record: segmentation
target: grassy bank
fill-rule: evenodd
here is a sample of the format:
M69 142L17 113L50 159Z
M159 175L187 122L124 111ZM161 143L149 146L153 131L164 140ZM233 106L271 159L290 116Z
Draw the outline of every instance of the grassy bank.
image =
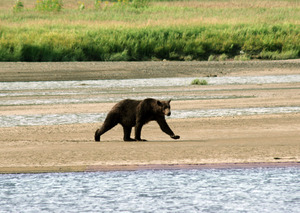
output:
M238 26L233 26L223 25L215 26L189 27L151 27L132 29L71 29L52 28L51 32L48 28L41 28L33 30L24 28L22 29L3 29L1 37L0 57L2 61L91 61L89 60L101 61L155 60L159 59L182 60L206 60L212 55L220 55L225 54L230 58L241 56L254 58L271 59L280 59L297 58L299 55L300 45L299 28L293 25L281 26L269 26L251 27L242 25Z
M287 59L300 57L300 7L297 0L278 1L274 0L245 2L241 0L226 1L222 0L210 1L201 0L197 1L157 2L151 2L141 6L133 6L131 2L126 1L118 2L99 2L100 6L96 7L94 0L77 2L73 0L65 0L60 10L51 12L38 9L35 2L22 0L23 6L19 11L14 11L12 1L4 0L0 5L0 61L101 61L160 60L164 59L173 60L219 60L234 59L238 60L261 59Z

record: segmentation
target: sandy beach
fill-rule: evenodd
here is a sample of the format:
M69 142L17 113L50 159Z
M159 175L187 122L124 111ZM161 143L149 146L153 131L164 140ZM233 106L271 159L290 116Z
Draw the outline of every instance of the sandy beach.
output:
M151 122L143 127L142 136L148 142L122 142L123 132L120 124L103 135L100 142L94 142L93 138L95 130L103 123L77 123L71 124L0 127L0 173L55 172L155 169L200 168L226 168L235 167L240 168L251 167L295 166L300 167L300 112L284 113L276 112L265 114L166 119L170 126L175 133L181 136L180 140L173 140L167 135L162 132L156 122ZM219 62L128 62L113 63L109 62L55 63L0 63L1 82L25 81L42 81L140 78L161 77L232 76L300 75L300 59L291 61ZM203 96L225 96L230 98L225 98L198 100L173 100L171 104L172 110L217 109L252 108L300 107L300 83L273 83L267 84L215 85L197 86L188 85L175 88L159 88L149 92L141 91L136 92L137 96L145 95L150 96L166 93L183 95L188 94ZM0 116L45 114L84 113L107 113L115 103L111 102L101 103L81 103L26 105L0 105ZM10 100L16 97L0 96L0 102ZM56 95L55 99L63 99L67 97ZM77 95L76 99L84 98L85 95ZM27 100L33 97L28 96L21 99ZM41 99L50 98L42 95ZM3 95L7 91L0 91ZM101 96L106 97L104 92Z

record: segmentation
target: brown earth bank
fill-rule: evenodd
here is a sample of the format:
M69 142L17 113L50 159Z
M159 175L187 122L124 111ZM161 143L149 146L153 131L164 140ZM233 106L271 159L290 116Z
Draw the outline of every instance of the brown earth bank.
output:
M156 122L151 122L143 127L142 136L148 142L122 142L123 130L119 125L103 135L100 142L93 142L94 132L102 123L92 123L57 125L4 127L0 128L0 173L47 172L98 171L118 170L204 168L237 168L287 166L300 166L300 113L290 113L284 114L275 112L271 114L177 119L166 119L175 133L181 136L181 140L173 140L162 132ZM135 78L144 78L144 71L138 72L138 70L156 70L152 77L161 77L167 73L169 77L209 75L269 75L300 74L300 60L290 61L260 62L152 62L126 62L111 63L99 62L102 67L108 67L107 71L88 72L94 68L93 62L79 63L6 63L0 63L1 81L19 81L23 75L24 81L45 80L54 80L63 73L70 73L60 80L75 80L83 76L87 79L95 79L95 72L108 78L129 78L127 73L134 73ZM283 84L244 85L210 85L198 87L188 86L177 88L182 94L217 95L232 96L236 98L200 100L175 100L171 102L172 110L213 109L259 107L300 107L300 85L296 83L285 83ZM108 112L114 103L83 103L79 104L62 104L11 106L0 106L0 116L16 115ZM174 92L174 88L163 88L155 93L156 95L167 92ZM207 67L207 73L197 70L195 65ZM188 73L192 66L196 70ZM56 97L64 100L65 96ZM148 92L149 97L155 94ZM23 98L28 99L33 98L28 96ZM168 68L164 70L164 63ZM6 99L1 96L0 101ZM34 70L38 73L35 77Z
M176 77L199 76L197 77L213 76L236 75L292 74L299 73L300 59L294 60L272 61L248 61L244 62L236 61L212 62L197 61L187 62L170 61L148 62L41 62L0 62L0 82L21 81L49 81L72 80L85 80L108 79L120 79L143 78Z

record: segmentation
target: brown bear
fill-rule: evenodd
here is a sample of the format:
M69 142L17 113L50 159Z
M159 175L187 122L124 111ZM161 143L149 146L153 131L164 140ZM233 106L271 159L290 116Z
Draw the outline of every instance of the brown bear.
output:
M141 134L142 126L150 121L156 120L159 125L162 131L169 135L172 139L178 139L181 137L174 134L168 125L165 119L165 115L169 116L171 115L170 106L170 101L160 101L152 98L148 98L143 100L136 100L126 99L121 101L114 106L108 114L101 128L96 130L95 135L95 141L100 141L100 136L115 126L120 123L122 126L124 131L124 135L123 140L126 141L147 141L142 139L141 138ZM130 138L132 127L135 127L135 139Z

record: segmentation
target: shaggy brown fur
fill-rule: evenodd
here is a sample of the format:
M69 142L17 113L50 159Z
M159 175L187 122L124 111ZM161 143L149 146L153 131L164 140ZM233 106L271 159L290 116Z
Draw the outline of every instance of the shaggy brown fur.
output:
M100 136L118 124L123 125L124 135L123 141L146 141L141 138L141 134L142 126L150 121L156 120L159 125L162 131L169 135L174 139L179 139L180 136L174 134L168 125L165 119L165 115L169 116L171 115L170 106L170 101L161 101L154 99L149 98L144 100L134 100L128 99L121 101L114 106L108 114L101 128L95 132L95 141L100 141ZM135 139L130 138L132 127L135 127Z

